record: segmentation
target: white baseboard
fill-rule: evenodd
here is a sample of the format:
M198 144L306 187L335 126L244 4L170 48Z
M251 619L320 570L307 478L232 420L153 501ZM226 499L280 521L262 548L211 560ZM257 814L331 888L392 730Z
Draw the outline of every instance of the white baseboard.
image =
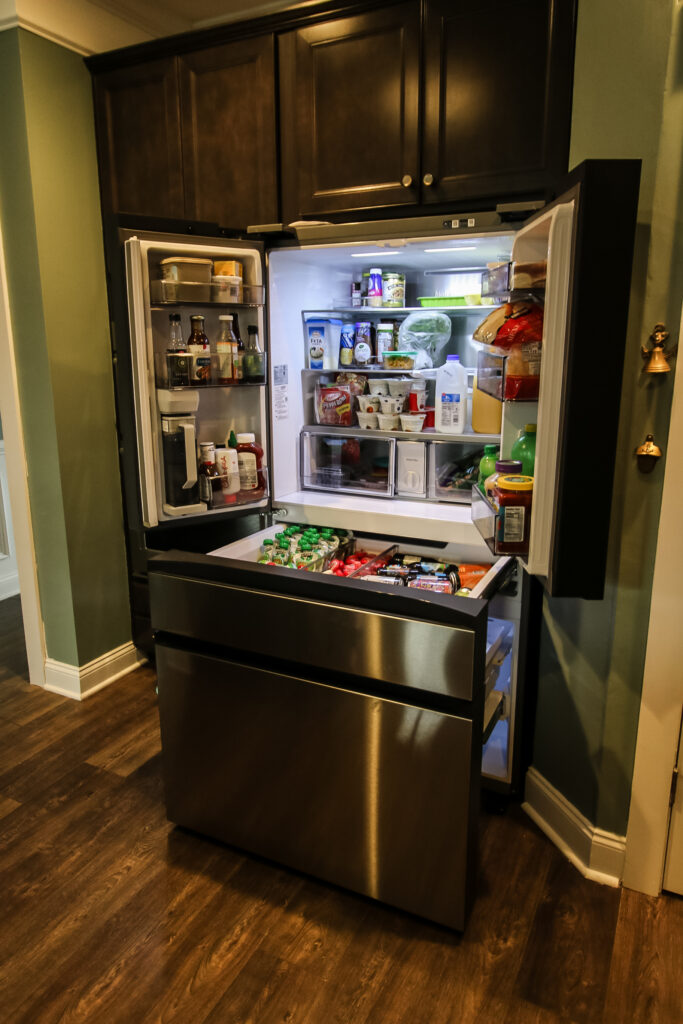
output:
M107 686L145 662L146 658L137 649L131 641L118 647L85 665L80 667L46 658L45 665L45 689L61 695L80 700Z
M0 578L0 601L17 595L20 593L18 573L15 572L7 576Z
M523 809L560 850L586 878L612 886L620 886L623 874L626 837L605 831L594 826L556 789L532 767L527 771Z

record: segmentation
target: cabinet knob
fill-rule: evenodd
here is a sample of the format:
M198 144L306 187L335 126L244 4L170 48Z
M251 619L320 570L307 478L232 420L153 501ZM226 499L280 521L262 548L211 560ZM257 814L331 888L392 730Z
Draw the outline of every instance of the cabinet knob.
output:
M434 176L430 173L426 173L423 177L423 184L426 186L431 186L434 181Z
M406 174L401 178L401 183L403 187L408 188L412 185L413 181L411 174Z

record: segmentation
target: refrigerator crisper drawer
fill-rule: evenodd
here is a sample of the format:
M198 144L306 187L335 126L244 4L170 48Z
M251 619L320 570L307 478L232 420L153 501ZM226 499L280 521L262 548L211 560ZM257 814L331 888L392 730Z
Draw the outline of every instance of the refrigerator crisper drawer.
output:
M302 484L305 489L326 490L344 493L370 495L377 497L392 497L394 492L395 439L364 436L363 431L345 436L311 433L305 430L301 434L300 464Z
M472 772L473 725L469 719L252 666L156 644L164 777L168 817L176 823L456 929L463 929L473 882L478 783Z
M331 672L349 679L355 689L369 680L435 697L478 701L483 688L486 647L486 602L452 597L399 588L388 593L386 587L329 576L259 565L248 566L223 558L173 554L152 558L149 575L152 630L196 643L217 645L246 658L265 657L292 665L299 671Z

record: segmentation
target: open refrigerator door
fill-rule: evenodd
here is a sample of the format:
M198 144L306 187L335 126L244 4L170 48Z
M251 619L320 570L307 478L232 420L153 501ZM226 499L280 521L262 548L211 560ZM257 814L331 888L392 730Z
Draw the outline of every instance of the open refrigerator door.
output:
M140 502L143 526L155 527L162 523L269 508L268 455L269 446L263 264L262 252L254 244L191 242L168 235L131 234L124 243ZM239 465L249 461L249 471L240 474ZM241 447L238 439L250 437Z

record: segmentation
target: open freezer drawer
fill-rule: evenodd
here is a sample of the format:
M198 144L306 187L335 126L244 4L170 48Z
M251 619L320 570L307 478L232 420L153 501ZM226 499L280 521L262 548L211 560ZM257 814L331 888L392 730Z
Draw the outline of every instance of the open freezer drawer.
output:
M450 926L463 929L473 890L487 658L487 598L464 598L275 567L227 557L170 552L150 560L151 621L155 631L167 814L172 821ZM503 565L493 567L491 579L503 575ZM258 535L237 544L255 543Z

